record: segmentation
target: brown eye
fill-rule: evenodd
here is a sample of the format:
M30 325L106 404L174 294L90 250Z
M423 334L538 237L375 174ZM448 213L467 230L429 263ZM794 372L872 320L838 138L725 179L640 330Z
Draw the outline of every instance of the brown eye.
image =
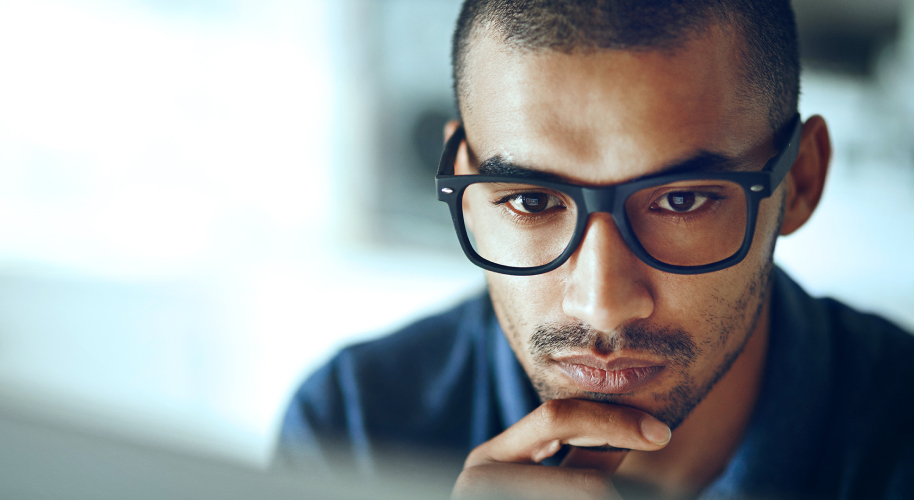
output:
M514 213L522 215L530 215L539 214L556 209L562 209L564 205L559 197L551 193L535 192L513 194L509 197L504 198L501 203L506 203Z
M548 195L541 193L532 193L530 194L525 194L518 196L521 206L527 211L533 213L540 212L546 208L548 203Z
M694 193L688 192L677 192L668 194L669 204L674 211L687 211L692 208L695 202L695 197Z
M698 209L708 201L708 197L702 194L691 191L679 191L665 194L650 207L654 210L662 209L677 212L689 212Z

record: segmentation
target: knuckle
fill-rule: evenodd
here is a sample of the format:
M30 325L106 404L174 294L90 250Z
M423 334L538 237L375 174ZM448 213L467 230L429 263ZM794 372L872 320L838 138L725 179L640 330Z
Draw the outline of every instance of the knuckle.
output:
M621 408L614 408L613 411L607 411L601 415L607 426L619 428L620 427L630 427L631 423L630 412L620 407Z
M560 424L565 417L567 411L568 403L564 400L554 399L552 400L548 400L539 407L539 419L546 427L552 427Z
M482 463L485 463L491 461L483 446L481 445L471 451L467 457L464 463L464 470L468 470Z

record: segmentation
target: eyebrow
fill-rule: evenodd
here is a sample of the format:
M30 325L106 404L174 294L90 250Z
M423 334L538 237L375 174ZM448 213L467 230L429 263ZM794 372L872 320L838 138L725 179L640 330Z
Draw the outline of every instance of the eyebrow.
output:
M520 179L560 182L565 180L557 174L522 166L511 162L499 155L497 155L486 160L481 163L478 170L480 175L512 177Z
M734 157L702 150L695 155L684 160L676 161L662 168L657 172L643 176L642 178L647 178L665 175L692 173L716 173L720 172L748 170L747 166Z
M705 151L701 151L695 155L684 160L679 160L663 167L658 171L630 180L633 181L668 175L691 173L709 173L748 170L734 158L726 155ZM561 182L568 182L565 178L557 174L525 166L508 161L500 154L484 160L480 165L478 170L480 175L512 177L520 179Z

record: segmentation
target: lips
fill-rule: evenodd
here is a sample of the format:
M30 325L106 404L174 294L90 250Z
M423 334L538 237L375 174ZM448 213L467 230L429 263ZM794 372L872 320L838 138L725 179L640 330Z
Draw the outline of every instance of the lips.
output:
M607 360L591 355L581 355L556 358L557 366L582 389L589 392L597 392L611 394L617 394L630 393L652 381L664 371L665 364L643 359L623 357Z

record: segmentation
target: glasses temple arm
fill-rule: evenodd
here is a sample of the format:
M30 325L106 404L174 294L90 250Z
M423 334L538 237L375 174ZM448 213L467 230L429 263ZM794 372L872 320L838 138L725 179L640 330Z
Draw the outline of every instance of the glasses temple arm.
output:
M798 113L791 121L789 127L791 131L789 139L787 143L777 155L769 161L764 170L771 172L771 182L769 192L773 192L780 184L792 167L798 155L801 140L802 122Z
M465 138L465 132L462 123L455 131L447 141L441 158L439 164L437 172L437 176L446 175L454 175L454 164L460 143Z

